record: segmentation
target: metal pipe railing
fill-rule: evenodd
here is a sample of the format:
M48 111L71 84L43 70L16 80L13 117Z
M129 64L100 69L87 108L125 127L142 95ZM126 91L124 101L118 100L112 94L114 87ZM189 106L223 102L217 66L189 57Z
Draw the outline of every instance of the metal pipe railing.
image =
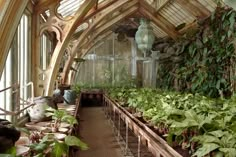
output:
M3 92L7 91L8 90L13 89L12 94L16 94L17 103L16 104L15 111L8 111L5 109L0 107L0 111L4 112L2 113L0 113L0 115L5 115L16 116L23 112L24 111L28 108L34 105L35 104L34 101L34 87L33 82L30 82L25 85L21 87L20 86L19 84L13 84L13 85L1 90L0 89L0 93ZM20 98L20 90L28 87L29 85L31 88L31 98L29 100L25 100L22 98ZM20 101L26 102L26 103L30 105L28 105L22 109L20 109Z

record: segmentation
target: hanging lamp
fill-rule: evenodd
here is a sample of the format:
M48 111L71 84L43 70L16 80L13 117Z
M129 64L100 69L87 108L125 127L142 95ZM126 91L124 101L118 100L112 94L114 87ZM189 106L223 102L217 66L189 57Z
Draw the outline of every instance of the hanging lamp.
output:
M150 21L144 18L141 18L140 21L140 26L139 26L137 31L135 35L135 40L139 49L144 53L144 57L146 57L146 53L153 48L152 47L152 46L154 42L155 38L155 36L154 36L152 27L148 24L150 24Z

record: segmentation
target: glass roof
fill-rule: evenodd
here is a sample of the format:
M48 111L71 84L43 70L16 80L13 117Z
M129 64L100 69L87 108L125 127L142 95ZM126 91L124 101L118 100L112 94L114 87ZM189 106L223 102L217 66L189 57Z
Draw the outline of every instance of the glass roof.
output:
M146 0L146 2L147 2L153 7L157 10L158 10L164 6L164 5L170 1L171 0Z
M175 26L177 26L183 23L184 23L188 24L193 22L195 18L190 14L183 9L182 8L179 4L173 1L171 2L170 2L165 6L167 7L162 8L159 13L165 18L169 21Z
M58 8L58 12L62 17L73 16L75 13L79 8L85 1L86 0L61 0L60 2L60 6Z
M209 10L212 11L214 11L217 6L215 2L212 0L198 0L199 2Z
M80 25L80 27L79 25L75 31L75 33L82 31L88 28L89 24L88 26L88 23L84 23Z
M196 19L196 17L195 17L185 10L180 4L175 1L171 0L145 0L148 4L152 6L159 14L176 27L184 23L187 25L193 23ZM63 17L73 16L80 7L87 0L61 0L57 12ZM216 5L214 1L215 0L196 0L198 1L210 11L214 11ZM167 36L167 33L165 32L153 23L151 24L153 28L155 33L158 37L162 37ZM83 23L79 26L77 28L75 32L76 33L80 32L88 28L92 20L92 18L87 20L89 21ZM98 4L105 2L107 0L97 0ZM48 16L50 16L50 12L48 10L44 13ZM112 13L116 15L116 12Z

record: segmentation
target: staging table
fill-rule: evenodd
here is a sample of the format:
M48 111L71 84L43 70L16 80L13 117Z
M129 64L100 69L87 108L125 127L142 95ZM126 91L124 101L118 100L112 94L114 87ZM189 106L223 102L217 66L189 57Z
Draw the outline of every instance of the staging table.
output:
M138 152L138 156L140 157L140 143L141 143L147 146L150 152L156 157L183 157L171 147L168 144L168 143L159 136L152 130L126 110L126 109L121 106L116 102L109 98L108 96L104 95L103 104L104 102L104 108L105 112L108 117L115 122L118 117L118 129L117 127L118 132L118 136L120 136L120 122L121 120L125 122L126 126L126 135L125 139L126 145L126 150L128 147L128 129L132 130L134 134L138 137L139 146L137 152Z

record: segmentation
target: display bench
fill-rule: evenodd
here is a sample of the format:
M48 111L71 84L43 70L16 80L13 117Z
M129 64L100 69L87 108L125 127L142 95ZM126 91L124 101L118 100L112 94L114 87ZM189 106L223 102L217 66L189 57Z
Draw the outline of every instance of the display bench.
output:
M103 94L105 93L101 90L97 89L83 89L81 90L80 99L80 106L92 107L93 106L102 106Z
M9 111L3 108L0 108L1 111L0 116L10 116L13 121L13 123L5 119L0 119L1 136L0 137L0 154L4 153L11 148L12 152L7 152L10 154L15 154L18 156L30 157L33 156L48 156L46 157L55 156L66 156L70 157L77 156L75 152L79 149L80 141L77 137L78 137L78 123L76 123L78 120L78 106L80 105L74 104L70 105L62 103L54 104L51 97L34 97L33 90L34 92L33 84L34 83L30 82L23 87L21 87L17 84L11 86L0 91L0 93L6 91L11 90L16 97L17 98L17 102L14 109ZM26 88L31 87L31 91L32 99L25 100L19 97L19 92L21 88ZM29 116L31 121L27 123L28 119L28 116L21 116L25 119L22 122L17 119L19 116L24 114L27 112ZM58 152L61 152L61 155L58 155ZM48 108L49 105L52 108ZM19 102L24 102L23 104ZM80 97L77 98L80 100Z
M15 145L17 149L17 155L21 155L27 157L33 156L32 152L34 152L38 155L41 153L49 157L51 157L51 156L52 152L56 149L62 149L59 151L64 151L65 146L66 142L65 141L67 137L71 136L78 137L79 124L68 123L66 122L61 122L60 125L57 130L51 130L53 129L54 121L50 120L49 121L31 122L29 122L25 124L25 128L29 131L29 134L22 133L20 138L16 143ZM77 104L73 105L69 105L61 103L57 104L58 108L54 113L59 114L66 117L67 116L75 117L78 122L77 105ZM80 149L78 148L80 147L67 145L68 149L67 154L64 154L63 157L77 157L76 152ZM48 145L43 151L35 152L35 149L27 146L34 144L36 149L36 147L42 147L42 148L47 145ZM51 137L47 139L48 142L53 141L55 141L49 144L46 142L42 143L43 138L48 135ZM58 146L54 146L54 150L50 147L55 144ZM62 112L66 112L66 115L62 115L65 114ZM57 143L61 143L61 145L59 144Z
M50 120L49 121L31 122L29 122L25 124L25 128L29 131L29 134L22 133L20 138L16 143L16 148L19 149L17 153L19 153L16 155L30 156L32 155L32 151L34 152L33 148L28 148L28 152L27 149L28 145L30 145L34 144L35 146L42 147L48 143L43 143L41 142L45 136L49 136L50 138L46 140L51 141L55 141L51 144L59 143L63 143L63 142L67 136L77 136L78 128L78 124L70 124L65 122L61 122L59 128L58 126L57 130L53 130L54 128L55 122ZM60 111L64 111L69 115L73 116L77 116L76 112L76 105L72 105L58 104L58 107L57 114L60 114ZM63 156L73 157L76 156L74 152L79 148L75 147L69 146L68 149L69 149L68 154ZM49 149L50 145L48 145L48 146L42 153L48 156L50 156L52 149ZM39 154L41 153L39 150ZM59 144L58 147L60 146Z
M116 126L118 139L120 139L121 133L122 120L125 124L125 128L126 128L124 140L125 144L125 153L127 153L129 146L129 130L130 130L135 134L138 139L138 146L136 152L137 150L137 157L141 157L141 145L142 145L146 146L151 153L156 157L183 157L171 147L170 147L166 141L159 136L152 130L142 122L133 115L127 111L124 107L121 106L116 102L109 98L109 96L105 95L104 94L103 100L105 115L113 121L113 125Z

